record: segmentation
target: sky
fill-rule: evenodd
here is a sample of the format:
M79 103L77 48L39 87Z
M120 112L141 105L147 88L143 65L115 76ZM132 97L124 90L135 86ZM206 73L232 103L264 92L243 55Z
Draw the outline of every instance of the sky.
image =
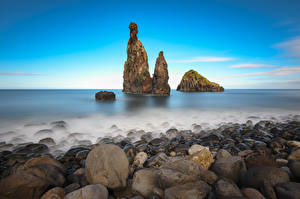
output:
M118 0L103 1L95 0L0 0L0 89L72 89L81 88L112 89L122 89L124 63L127 57L126 48L129 37L129 22L135 22L138 26L138 38L143 44L148 55L150 74L154 72L155 62L161 49L168 64L169 74L169 85L175 90L184 73L191 69L195 70L212 81L219 83L226 89L236 88L243 89L300 89L300 0L294 0L194 0L179 1L175 0Z

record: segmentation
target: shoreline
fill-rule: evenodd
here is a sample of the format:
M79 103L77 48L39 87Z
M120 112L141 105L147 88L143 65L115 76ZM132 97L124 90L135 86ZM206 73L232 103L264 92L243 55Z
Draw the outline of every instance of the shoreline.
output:
M91 166L86 165L87 157L90 152L102 146L116 146L121 150L120 154L126 157L128 164L128 173L125 186L110 187L110 184L103 184L108 191L110 198L132 198L137 195L148 199L152 194L157 198L172 198L172 188L186 190L177 194L181 194L196 189L186 184L198 185L195 180L205 183L206 188L212 192L205 191L205 196L213 194L218 196L226 193L226 191L219 191L232 186L235 194L245 198L249 190L258 194L262 194L269 198L261 188L251 183L260 179L252 179L251 172L260 172L266 167L273 172L282 174L283 181L276 184L264 185L264 189L271 190L278 195L277 186L288 186L279 184L295 182L297 188L300 179L298 175L300 158L300 120L277 122L264 120L254 123L250 120L243 124L233 123L226 123L214 129L201 129L200 125L193 126L200 131L170 129L158 136L153 136L151 132L140 131L128 133L126 137L105 138L99 139L95 145L89 140L82 141L80 145L55 154L55 141L50 137L42 140L38 143L24 143L15 148L11 146L11 151L3 150L8 143L1 143L0 161L1 167L0 195L5 194L1 188L8 186L7 179L19 172L26 173L27 169L23 170L29 162L39 162L47 165L54 163L59 166L63 183L55 185L63 190L66 195L94 184L91 179L87 179L85 170ZM180 169L182 164L200 171L196 175L201 175L194 179L187 171ZM68 124L63 121L58 121L51 124L56 128L66 128ZM42 166L44 172L51 172L48 167ZM271 173L267 180L278 178ZM186 177L176 179L177 174ZM44 188L40 194L44 194L48 189ZM109 156L115 156L108 151Z

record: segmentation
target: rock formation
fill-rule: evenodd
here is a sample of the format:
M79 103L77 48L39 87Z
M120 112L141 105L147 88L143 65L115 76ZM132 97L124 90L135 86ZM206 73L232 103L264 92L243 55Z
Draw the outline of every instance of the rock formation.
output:
M201 75L197 72L193 70L189 70L191 71L186 72L183 77L180 83L177 88L177 91L188 92L223 92L224 90L224 88L218 84L210 81Z
M125 63L123 76L124 80L123 85L123 92L127 93L142 94L147 93L151 93L152 89L152 80L150 76L149 70L148 59L147 54L141 42L137 38L138 28L135 23L129 23L130 34L130 38L128 42L127 49L127 60Z
M169 95L170 93L170 87L168 83L169 76L168 75L168 66L166 61L163 55L163 51L160 51L158 58L156 60L155 71L154 71L152 88L152 92L153 94L164 95Z

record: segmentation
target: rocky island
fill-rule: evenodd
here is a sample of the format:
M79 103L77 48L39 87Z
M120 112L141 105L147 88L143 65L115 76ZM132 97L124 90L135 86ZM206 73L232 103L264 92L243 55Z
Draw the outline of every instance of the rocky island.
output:
M130 36L127 47L127 59L124 64L123 81L123 92L131 94L148 94L165 95L169 95L170 91L170 88L168 84L168 75L167 64L165 60L162 52L159 53L159 57L157 58L153 82L149 72L148 58L147 54L140 40L137 39L138 28L136 23L130 23L129 26L130 32Z
M188 92L223 92L224 90L224 88L218 84L210 81L201 75L196 71L192 70L186 72L182 78L181 82L180 83L177 88L177 91Z

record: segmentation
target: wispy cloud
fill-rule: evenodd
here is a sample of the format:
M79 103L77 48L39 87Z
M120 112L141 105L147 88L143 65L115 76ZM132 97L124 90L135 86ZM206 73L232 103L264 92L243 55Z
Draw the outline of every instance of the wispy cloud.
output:
M187 63L204 62L222 62L234 60L234 58L228 57L194 57L196 58L181 60L170 60L170 62L175 63Z
M0 76L38 76L41 74L32 73L18 72L11 72L13 73L5 72L0 72Z
M289 57L293 57L300 58L300 36L293 38L284 42L279 43L273 46L276 48L280 49L284 51L283 55Z
M243 64L238 64L229 66L229 68L270 68L277 67L276 65L260 64L245 63Z
M225 78L242 77L257 76L261 76L265 75L270 76L285 76L289 75L296 74L300 73L300 66L294 66L292 67L283 67L268 71L259 72L249 73L235 74L227 76L222 77Z

